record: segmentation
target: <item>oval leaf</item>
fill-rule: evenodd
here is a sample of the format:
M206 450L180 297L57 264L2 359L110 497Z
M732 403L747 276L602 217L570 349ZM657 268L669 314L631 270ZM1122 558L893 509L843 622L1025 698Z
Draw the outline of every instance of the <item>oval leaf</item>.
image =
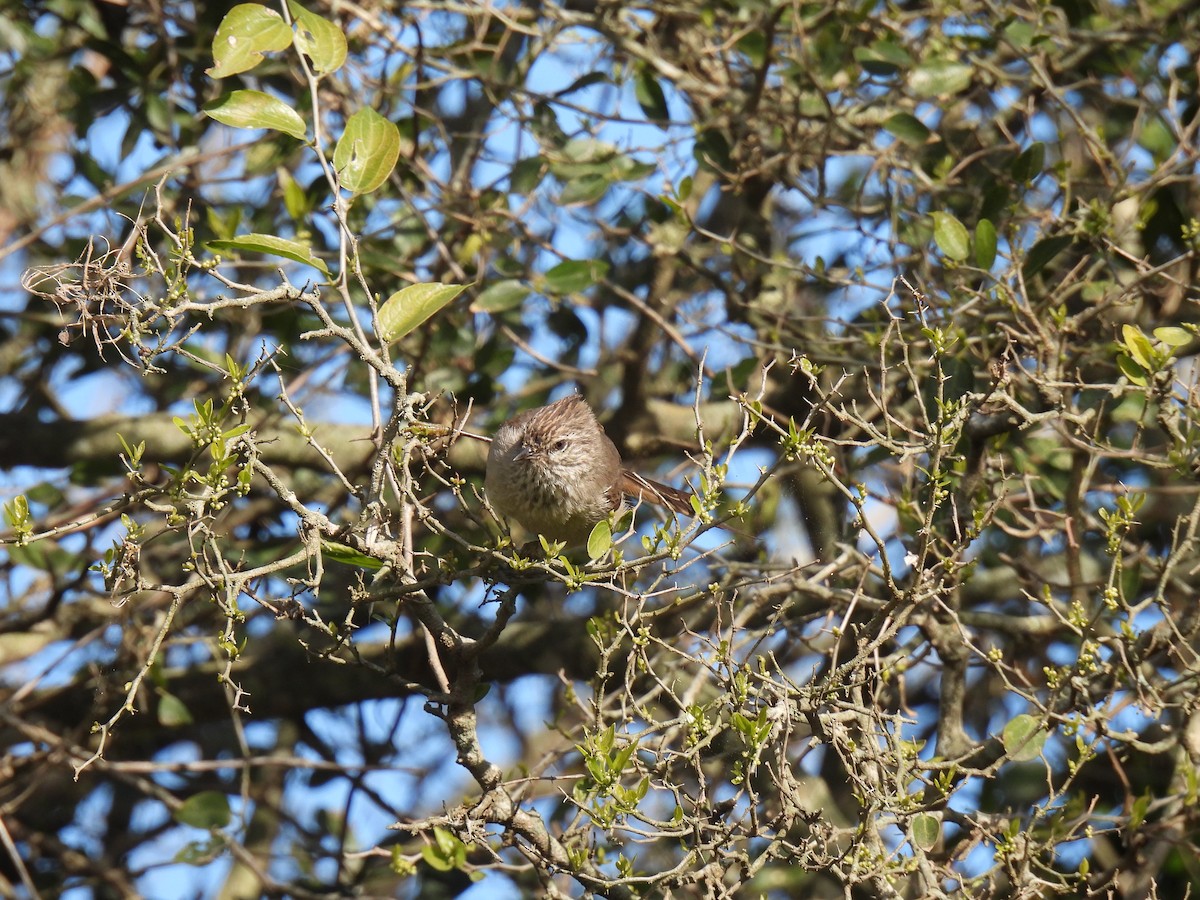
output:
M911 836L914 845L922 850L927 851L935 846L940 836L940 822L936 816L926 813L922 813L913 817L911 824Z
M1022 268L1024 278L1032 278L1074 240L1070 235L1061 235L1043 239L1035 244L1029 251Z
M935 60L917 68L911 72L908 81L910 90L918 97L925 98L957 94L969 87L974 69L968 65L948 60Z
M321 544L322 553L325 559L344 564L364 568L371 571L377 571L383 567L383 560L370 556L344 544L322 539Z
M669 118L669 113L665 93L649 67L641 67L635 78L635 96L642 110L650 121L658 123L666 122Z
M214 65L206 71L211 78L222 78L252 69L261 62L265 53L286 49L293 41L293 30L278 13L260 4L248 3L234 6L222 20L214 37L212 47Z
M880 39L868 47L856 47L853 53L854 59L862 65L865 70L871 74L883 76L890 76L903 69L909 68L914 63L911 56L901 45Z
M997 233L994 225L989 219L983 218L976 224L975 241L975 258L976 264L980 269L989 270L995 261L997 250Z
M565 206L580 205L588 205L599 201L609 189L611 181L606 175L598 174L589 174L570 180L565 186L559 197L559 203Z
M292 260L316 268L328 277L330 273L324 261L314 256L307 245L270 235L258 234L247 234L228 240L216 240L208 242L209 249L236 253L245 252L262 253Z
M1004 728L1002 734L1002 743L1007 754L1013 761L1028 761L1038 757L1048 737L1048 733L1039 727L1039 721L1029 714L1022 714L1013 718Z
M609 264L601 260L567 260L554 266L539 279L539 287L549 293L560 294L576 293L587 289L607 274Z
M167 727L175 727L192 724L193 718L186 705L176 696L164 691L160 698L157 713L159 723Z
M1151 343L1138 326L1126 323L1122 327L1122 335L1125 348L1134 361L1146 370L1154 370L1156 361L1154 349Z
M1156 339L1171 347L1176 348L1186 346L1192 342L1193 338L1192 334L1187 329L1176 326L1164 326L1153 329L1153 333Z
M519 194L530 194L539 185L548 169L547 161L540 155L519 160L512 166L509 176L510 181L509 188L512 192Z
M389 343L400 339L413 331L462 292L466 286L431 283L411 285L391 295L381 306L378 312L380 336L384 341Z
M890 117L884 124L885 129L904 143L913 146L921 146L927 143L933 132L911 113L899 112Z
M499 313L513 309L521 305L525 299L531 292L530 288L525 285L520 281L515 279L507 279L496 283L488 287L475 299L470 308L471 312Z
M293 108L276 98L262 92L250 90L236 90L205 106L204 111L208 116L224 124L239 128L268 129L282 132L301 140L306 140L307 134L305 122Z
M304 8L293 0L289 0L289 9L298 26L295 36L295 43L298 49L309 58L315 71L319 74L327 74L338 70L344 63L347 56L347 43L345 35L337 25Z
M341 186L355 193L368 193L379 187L390 175L399 157L400 139L396 125L373 110L365 107L350 117L336 147L333 160Z
M1147 386L1149 379L1149 373L1135 362L1128 356L1124 354L1119 354L1117 358L1117 364L1122 373L1126 376L1131 383L1143 387Z
M932 216L934 220L934 238L938 247L946 257L958 261L967 259L970 249L969 235L967 229L957 218L950 214L942 212L933 212Z
M174 813L174 818L182 824L205 829L222 828L229 824L232 816L226 794L215 791L204 791L189 797Z
M1044 166L1045 146L1043 142L1034 142L1017 157L1012 166L1012 171L1015 179L1022 184L1028 183L1041 174Z
M612 546L612 535L610 523L607 519L601 519L593 528L587 541L587 551L590 559L595 560L607 553Z

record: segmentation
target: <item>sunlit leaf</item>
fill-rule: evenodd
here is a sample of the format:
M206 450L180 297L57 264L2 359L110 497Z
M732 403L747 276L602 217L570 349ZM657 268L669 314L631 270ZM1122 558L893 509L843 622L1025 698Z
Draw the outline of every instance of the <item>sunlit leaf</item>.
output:
M958 261L966 260L970 252L970 241L969 234L965 226L953 215L943 212L933 212L932 216L934 223L934 239L938 247L946 257Z
M291 45L294 31L277 12L261 4L249 3L236 5L225 15L217 29L212 45L214 65L205 71L211 78L223 78L252 69L262 61L265 53L283 50Z
M1027 761L1038 758L1049 734L1041 727L1039 720L1029 714L1020 714L1012 719L1004 728L1002 734L1002 741L1005 751L1013 761Z
M911 824L911 834L914 845L923 850L927 851L936 846L940 836L940 822L936 816L925 813L914 815Z
M280 257L311 266L317 269L327 276L330 274L324 261L313 255L309 247L302 243L264 234L246 234L227 240L216 240L208 242L207 246L212 250L236 253L261 253Z
M975 70L972 66L950 60L933 60L909 72L908 85L914 95L921 98L932 98L942 96L949 96L959 93L969 87Z
M593 528L587 540L587 550L589 558L595 560L600 558L612 548L612 535L610 523L607 519L601 519Z
M239 128L276 130L301 140L307 139L307 129L305 121L293 108L280 100L262 92L250 90L236 90L205 106L204 111L208 116L224 124Z
M1152 330L1155 338L1171 347L1176 348L1189 345L1194 339L1193 334L1185 328L1174 326L1162 326Z
M436 283L409 285L391 295L380 307L378 312L380 336L386 343L394 342L412 332L465 290L465 286Z
M325 559L344 564L366 569L372 571L378 571L385 564L382 560L360 552L351 547L329 540L321 540L321 546L322 554Z
M401 143L397 126L370 108L362 108L350 117L335 149L333 161L341 186L354 193L369 193L384 183L394 168L399 156Z
M1137 326L1127 323L1122 326L1123 343L1129 355L1142 367L1149 370L1154 369L1156 361L1154 349L1149 340Z
M338 70L344 64L347 54L347 43L345 35L337 25L306 9L293 0L288 0L289 9L298 26L295 35L296 46L309 58L315 71L319 74L325 74Z

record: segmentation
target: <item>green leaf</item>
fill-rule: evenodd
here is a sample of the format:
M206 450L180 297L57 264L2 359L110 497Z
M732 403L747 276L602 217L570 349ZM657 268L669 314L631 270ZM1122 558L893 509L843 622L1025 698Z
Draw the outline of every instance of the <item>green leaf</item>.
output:
M509 174L510 183L509 188L513 193L522 194L531 193L542 181L549 168L545 158L539 155L522 159L513 165Z
M759 68L763 67L767 60L768 47L766 37L763 31L757 30L746 31L736 44L737 50L745 55L752 66Z
M378 314L380 338L389 343L396 341L412 332L465 290L465 286L436 283L411 285L395 292L380 306Z
M693 154L698 163L708 169L726 173L732 168L730 146L724 135L712 127L701 132L697 137L693 150Z
M558 91L553 95L556 100L564 98L579 91L597 84L612 84L612 78L606 73L595 69L577 78L568 86Z
M158 720L161 725L168 727L176 727L193 724L193 717L185 704L176 696L164 691L159 700L157 712Z
M598 201L606 194L612 182L609 177L599 174L591 174L569 180L559 196L559 201L563 206L580 205L589 205Z
M360 552L346 545L323 539L321 543L322 554L325 559L344 564L366 569L370 571L377 571L383 567L385 561Z
M612 535L610 523L607 519L602 519L593 528L587 541L587 551L590 559L595 560L600 558L612 548Z
M868 73L883 76L889 76L912 66L914 60L903 46L886 40L879 40L867 47L859 47L854 50L853 57Z
M17 494L10 503L6 503L4 507L6 522L15 529L28 529L31 523L28 501L25 495Z
M1019 51L1028 51L1032 46L1034 39L1037 33L1033 24L1019 20L1014 20L1004 27L1003 32L1004 37Z
M65 496L61 487L45 481L33 485L24 494L30 501L52 507L57 505L65 500ZM119 440L121 440L126 457L132 461L136 460L140 455L135 448L130 447L118 436ZM144 441L142 447L144 453Z
M294 38L297 48L309 58L315 71L319 74L328 74L341 68L347 56L347 43L345 35L337 25L301 6L293 0L289 0L289 9L298 26Z
M426 863L436 870L445 872L460 868L465 864L468 849L467 845L449 831L435 826L434 831L434 843L422 848L422 857Z
M261 62L265 53L286 49L293 41L293 30L278 13L261 4L250 3L234 6L222 20L213 39L212 50L215 64L205 72L212 78L223 78L252 69Z
M268 129L284 133L303 141L307 139L306 123L292 107L280 100L262 92L251 90L236 90L204 106L203 110L210 118L233 127L253 129Z
M900 112L891 116L884 124L884 129L906 144L913 146L921 146L927 143L932 134L931 130L913 115L905 112Z
M493 313L505 312L520 306L531 292L530 288L518 279L506 279L491 285L478 295L469 310L474 313L486 312Z
M549 165L550 170L569 191L576 181L589 177L594 185L596 179L602 179L606 186L617 180L635 181L655 170L654 164L643 163L609 143L589 138L579 138L568 141L559 154L554 156Z
M635 96L644 113L651 122L663 123L669 120L669 110L664 92L649 66L644 66L639 69L634 81Z
M981 269L989 270L996 260L998 238L995 226L989 219L983 218L978 221L976 227L974 248L976 265Z
M206 246L216 251L263 253L288 259L316 268L326 276L330 274L324 261L313 255L308 245L270 235L260 234L247 234L228 240L216 240L208 242Z
M174 862L195 866L207 865L228 851L227 842L223 834L217 833L210 840L202 841L188 842L175 855Z
M939 212L933 212L932 216L934 220L934 238L938 247L946 257L958 261L964 260L968 257L970 250L969 234L965 226L955 217L949 213Z
M928 851L936 845L940 835L940 822L936 816L926 813L922 813L914 816L911 822L911 832L913 844L922 850Z
M538 279L538 288L552 294L564 294L577 293L589 288L606 275L609 269L609 264L601 260L567 260L553 267Z
M216 791L205 791L196 794L186 800L174 813L175 820L182 824L204 829L223 828L231 822L231 812L226 794Z
M1153 329L1153 333L1156 339L1164 343L1173 348L1177 348L1189 345L1194 339L1192 333L1184 328L1176 326L1164 326Z
M1135 800L1130 809L1130 816L1128 826L1131 829L1138 829L1143 822L1144 822L1153 798L1152 792L1150 788L1146 788L1140 796Z
M1160 118L1156 116L1145 123L1138 137L1138 144L1152 154L1156 163L1161 163L1171 156L1176 150L1178 146L1178 141L1175 136L1175 132Z
M396 125L370 108L363 108L350 117L335 149L333 162L342 187L356 194L369 193L384 183L394 168L400 153L400 136Z
M1029 250L1022 268L1024 278L1031 278L1043 269L1047 264L1074 240L1069 234L1046 238L1038 242Z
M913 94L920 98L929 99L934 97L955 95L967 89L970 85L974 71L973 66L944 59L931 61L913 70L909 75L908 84Z
M1035 142L1023 151L1014 161L1011 167L1014 179L1021 184L1028 184L1042 173L1044 167L1045 145L1041 142Z
M285 208L290 218L294 221L301 221L312 211L307 194L296 179L288 171L281 169L278 176L280 181Z
M1002 734L1002 743L1006 752L1013 761L1029 761L1038 757L1048 737L1048 733L1040 727L1037 718L1027 714L1020 714L1012 719L1004 728Z
M1148 339L1137 325L1125 324L1122 328L1123 345L1128 353L1142 368L1152 371L1157 368L1158 359L1153 347Z

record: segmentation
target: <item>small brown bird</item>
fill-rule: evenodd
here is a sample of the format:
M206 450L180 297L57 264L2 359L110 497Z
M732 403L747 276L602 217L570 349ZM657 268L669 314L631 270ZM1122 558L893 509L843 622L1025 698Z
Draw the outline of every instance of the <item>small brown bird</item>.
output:
M485 485L490 502L499 513L518 522L527 530L574 545L585 542L595 524L623 506L626 497L659 505L684 516L692 513L691 493L651 481L622 466L619 452L582 396L572 395L543 407L523 412L501 425L493 438L487 462Z

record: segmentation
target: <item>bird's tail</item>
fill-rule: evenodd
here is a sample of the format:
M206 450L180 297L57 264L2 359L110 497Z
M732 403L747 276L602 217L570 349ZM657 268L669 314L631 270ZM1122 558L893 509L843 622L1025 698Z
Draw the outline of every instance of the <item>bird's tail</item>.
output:
M624 469L617 484L618 490L627 497L661 506L681 515L690 515L694 512L691 502L691 492L664 485L646 478L628 469Z

